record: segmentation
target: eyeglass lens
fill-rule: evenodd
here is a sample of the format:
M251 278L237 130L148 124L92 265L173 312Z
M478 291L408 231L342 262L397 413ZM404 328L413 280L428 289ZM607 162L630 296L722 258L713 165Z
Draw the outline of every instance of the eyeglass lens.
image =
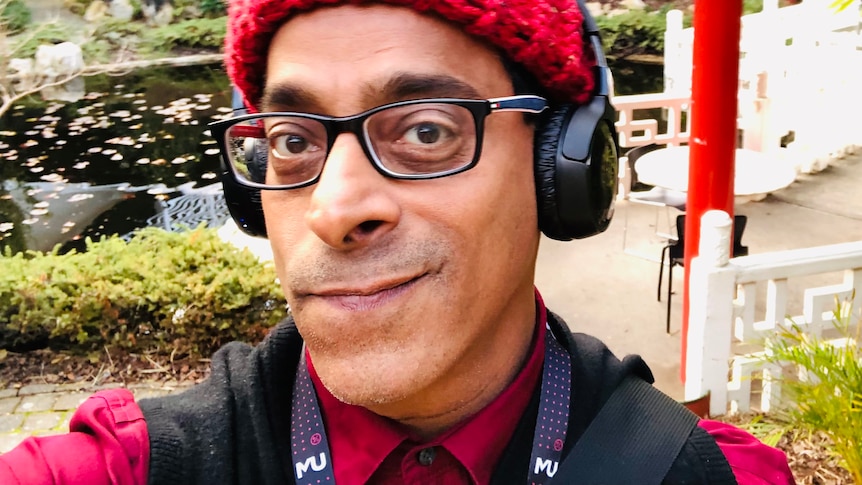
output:
M477 144L476 122L470 109L453 104L429 102L394 106L373 113L365 119L362 127L361 140L375 164L389 174L405 176L430 175L457 170L473 163ZM250 118L227 129L226 140L229 161L233 166L238 177L246 181L273 186L295 186L312 181L321 173L334 137L330 138L326 122L310 116L288 115Z

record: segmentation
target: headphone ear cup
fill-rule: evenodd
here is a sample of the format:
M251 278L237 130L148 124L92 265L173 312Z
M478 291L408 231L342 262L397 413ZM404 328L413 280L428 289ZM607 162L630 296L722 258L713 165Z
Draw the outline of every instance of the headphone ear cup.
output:
M264 213L261 202L261 190L241 185L235 180L233 175L227 168L223 159L221 165L221 178L225 200L232 218L240 230L251 236L258 237L267 237ZM267 152L265 143L256 141L245 148L245 155L247 159L247 167L253 179L263 181L266 171L266 162Z
M550 238L564 241L591 236L603 232L609 225L613 212L618 182L617 141L613 125L614 111L605 96L595 96L586 104L577 106L569 104L556 107L536 131L535 148L535 171L539 225L543 233Z
M536 130L534 145L534 172L537 196L537 203L539 227L544 234L552 239L565 240L572 239L566 236L557 205L556 166L559 147L562 137L561 131L570 111L574 108L570 103L554 108L552 112L541 120Z

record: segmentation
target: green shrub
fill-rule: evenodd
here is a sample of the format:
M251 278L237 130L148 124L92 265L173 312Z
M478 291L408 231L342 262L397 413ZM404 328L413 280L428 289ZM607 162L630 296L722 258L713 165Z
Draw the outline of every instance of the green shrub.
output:
M116 237L88 243L86 252L65 254L30 252L13 255L9 250L0 259L0 348L24 348L47 342L53 347L88 351L106 346L134 351L154 350L166 355L208 355L226 342L234 340L257 341L276 323L286 316L286 307L272 266L261 264L249 251L241 251L220 239L214 230L202 228L181 233L170 233L153 227L141 231L128 242Z
M666 26L666 16L659 12L648 12L637 8L620 15L596 17L596 22L601 33L605 51L610 56L617 58L622 58L633 55L662 55L664 47L664 34Z
M782 332L770 348L771 355L768 360L781 365L793 364L809 377L801 380L785 379L781 384L790 404L783 411L783 418L794 431L808 433L821 432L831 439L833 451L840 463L854 478L854 483L862 483L862 350L859 346L862 319L856 320L855 336L851 335L852 311L850 304L838 305L835 314L835 325L843 335L843 345L836 345L834 341L826 340L807 334L797 325L793 324L788 331Z
M227 14L227 8L226 4L224 0L202 0L200 4L200 8L203 14L209 17L216 17L223 16Z
M44 44L56 44L72 38L74 35L72 27L58 22L51 22L47 23L34 25L29 28L27 35L21 35L23 39L19 42L13 42L11 57L29 58L34 56L38 47Z
M211 48L216 49L221 48L226 32L226 21L224 17L212 19L206 18L189 20L144 31L142 42L144 48L151 51L166 52L179 48Z
M0 1L0 22L5 28L8 33L16 34L25 28L31 21L31 11L26 5L23 0L10 0L7 2Z

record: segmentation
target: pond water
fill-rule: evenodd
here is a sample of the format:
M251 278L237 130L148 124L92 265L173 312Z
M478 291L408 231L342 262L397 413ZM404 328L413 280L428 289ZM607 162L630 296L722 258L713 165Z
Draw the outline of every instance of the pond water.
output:
M50 250L58 244L61 252L84 248L84 239L116 234L124 235L150 224L157 211L158 202L181 194L190 187L201 187L217 182L218 152L214 140L205 133L207 123L230 115L230 89L226 75L219 66L190 66L140 70L121 77L101 76L86 78L86 96L78 102L66 103L32 99L17 106L0 120L0 251L9 246L14 253L25 249ZM618 63L613 68L617 95L661 91L662 66Z

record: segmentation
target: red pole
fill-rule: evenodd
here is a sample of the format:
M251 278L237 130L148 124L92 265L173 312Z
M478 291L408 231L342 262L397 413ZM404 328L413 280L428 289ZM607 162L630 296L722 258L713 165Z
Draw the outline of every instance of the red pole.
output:
M696 0L693 23L694 29L690 154L685 236L685 271L683 307L681 379L685 382L686 348L690 302L688 289L690 261L698 252L701 215L709 210L718 209L733 215L734 152L736 145L737 96L739 72L739 52L742 6L742 0Z

